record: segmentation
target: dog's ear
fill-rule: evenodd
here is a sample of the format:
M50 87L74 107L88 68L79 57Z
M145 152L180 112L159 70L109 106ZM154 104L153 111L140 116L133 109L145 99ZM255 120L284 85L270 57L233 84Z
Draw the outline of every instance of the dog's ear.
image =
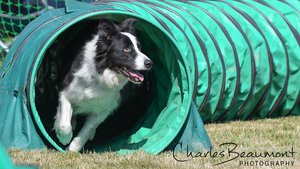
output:
M108 47L110 44L110 40L112 36L118 33L118 28L116 24L115 26L115 23L107 19L104 18L99 20L98 29L98 35L99 39L97 41L97 55L100 54L99 56L101 56L101 54L105 53L108 48Z
M135 35L135 29L134 25L137 21L137 20L133 18L129 18L125 20L120 24L120 30L123 32L128 32L134 35Z
M111 21L107 19L103 18L104 19L100 19L98 27L98 30L100 33L101 38L104 38L109 39L118 32L117 26Z

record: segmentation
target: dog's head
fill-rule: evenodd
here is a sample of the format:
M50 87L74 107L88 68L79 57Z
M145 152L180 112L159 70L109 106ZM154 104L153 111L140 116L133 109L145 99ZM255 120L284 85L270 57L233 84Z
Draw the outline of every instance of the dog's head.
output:
M96 52L97 54L95 58L97 71L100 73L106 68L108 68L118 73L123 75L130 81L136 84L139 84L143 82L144 78L142 74L138 71L150 70L152 66L153 62L144 54L140 50L140 45L138 41L135 33L135 29L133 25L136 21L135 19L127 19L118 25L109 20L105 19L101 19L99 24L98 29L99 38L97 42L97 48Z

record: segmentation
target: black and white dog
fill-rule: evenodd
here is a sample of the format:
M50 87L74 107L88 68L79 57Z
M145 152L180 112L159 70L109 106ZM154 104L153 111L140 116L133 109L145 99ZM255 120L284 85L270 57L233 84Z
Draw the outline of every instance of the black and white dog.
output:
M133 25L137 20L130 18L117 25L113 22L107 19L100 19L96 29L90 33L89 38L80 49L69 71L63 80L63 86L59 92L59 99L57 111L55 118L54 128L57 136L60 142L65 145L69 144L66 150L77 152L81 150L87 141L93 139L97 127L119 106L120 98L120 91L129 80L135 84L141 84L145 78L139 71L150 70L153 63L147 56L140 51L139 43L135 35L135 29ZM78 114L83 114L87 116L83 126L76 137L73 138L73 129L75 128L73 121Z

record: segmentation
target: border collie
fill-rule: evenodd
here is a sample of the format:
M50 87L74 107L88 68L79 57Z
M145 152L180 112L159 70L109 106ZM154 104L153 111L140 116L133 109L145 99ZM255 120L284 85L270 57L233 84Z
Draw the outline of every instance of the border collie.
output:
M100 19L95 29L87 35L89 37L80 48L75 57L70 69L63 79L63 86L59 91L59 96L57 112L55 117L54 128L58 139L64 145L70 144L66 150L76 152L80 151L88 140L92 140L95 134L97 127L119 106L120 100L120 91L128 81L137 84L141 84L144 79L143 75L138 71L150 70L153 63L147 56L140 51L140 46L135 34L134 24L136 20L132 18L128 18L118 25L107 19ZM75 127L75 118L77 114L82 114L86 115L86 119L82 127L77 136L73 138L73 131Z

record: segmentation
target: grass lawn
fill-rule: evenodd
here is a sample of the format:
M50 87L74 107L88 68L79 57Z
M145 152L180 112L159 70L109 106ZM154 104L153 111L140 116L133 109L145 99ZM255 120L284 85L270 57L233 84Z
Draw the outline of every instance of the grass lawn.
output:
M206 154L194 153L192 154L193 158L185 153L175 154L177 159L189 161L183 162L179 162L174 159L172 152L166 152L156 156L138 152L134 154L123 156L112 153L102 153L88 152L83 154L75 153L61 153L54 150L38 150L30 151L10 150L9 153L14 162L19 165L28 165L37 166L41 168L51 168L55 169L66 168L84 168L88 169L93 168L125 168L123 169L159 168L163 169L168 168L181 168L185 169L200 168L300 168L300 126L300 117L286 117L287 118L257 120L255 121L232 122L220 124L207 124L206 128L214 147L210 154ZM269 157L253 157L260 154L267 156L264 152L269 153ZM233 159L234 160L218 165L214 165L228 160ZM223 143L229 143L226 145L220 145Z

